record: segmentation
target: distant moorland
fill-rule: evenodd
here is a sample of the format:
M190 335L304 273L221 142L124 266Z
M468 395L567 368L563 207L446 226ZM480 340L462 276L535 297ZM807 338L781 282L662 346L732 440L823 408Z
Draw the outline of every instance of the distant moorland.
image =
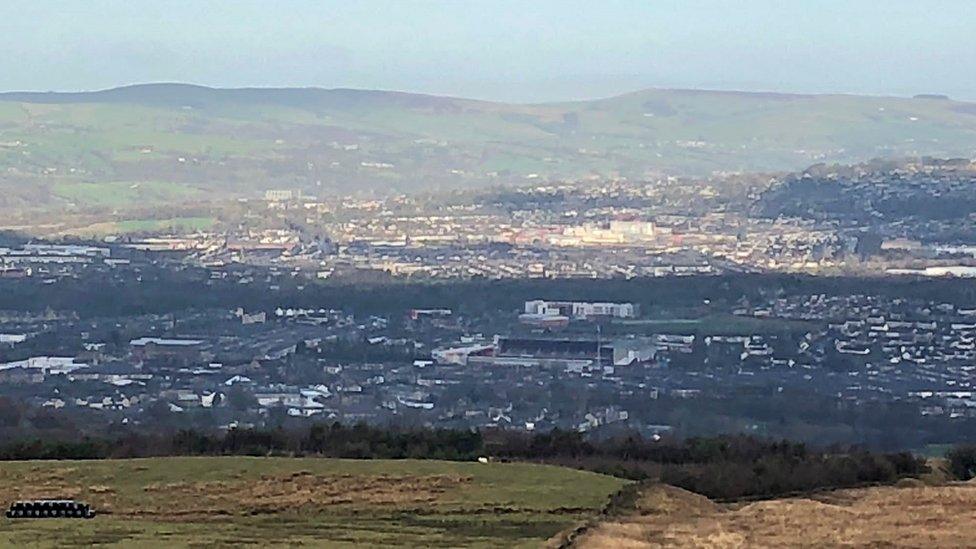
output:
M976 105L934 96L913 98L755 93L652 89L601 100L546 104L518 105L394 92L339 89L218 89L178 84L148 84L88 93L0 93L0 209L54 206L112 210L135 205L198 203L203 199L253 195L269 188L304 189L308 194L360 193L461 188L573 178L654 177L661 174L700 175L731 171L776 171L801 169L817 162L856 162L871 158L933 155L970 157L976 149Z

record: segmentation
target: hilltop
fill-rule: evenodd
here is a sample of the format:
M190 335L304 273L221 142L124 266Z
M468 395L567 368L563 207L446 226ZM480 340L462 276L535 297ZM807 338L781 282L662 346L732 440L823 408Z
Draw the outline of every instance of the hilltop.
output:
M176 204L216 197L252 196L268 188L301 188L313 194L427 190L531 182L564 178L653 177L661 173L700 176L717 172L796 170L818 162L856 162L875 157L936 156L969 158L976 152L976 105L936 96L910 98L653 89L600 100L542 104L511 104L389 91L305 88L218 89L184 84L146 84L92 92L62 93L13 92L0 94L0 160L6 168L0 178L0 207L46 205L113 209L133 204Z

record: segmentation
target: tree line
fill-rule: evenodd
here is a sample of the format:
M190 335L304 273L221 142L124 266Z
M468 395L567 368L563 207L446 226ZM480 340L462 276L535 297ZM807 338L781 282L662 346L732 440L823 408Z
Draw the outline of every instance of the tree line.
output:
M235 279L211 280L207 271L191 268L180 272L144 265L140 272L115 272L112 277L96 271L81 272L78 279L65 279L51 286L36 278L0 281L0 309L16 311L76 311L82 318L174 313L187 310L225 309L272 310L277 307L334 308L357 314L403 314L410 308L450 308L467 315L520 309L525 300L541 298L636 302L647 312L709 301L714 305L735 303L744 298L761 302L774 295L872 295L888 298L910 297L938 302L949 301L962 305L976 305L976 287L963 280L945 279L918 281L911 279L887 278L822 277L788 274L727 274L719 276L672 277L600 280L568 279L544 280L503 280L427 281L392 280L373 283L353 283L346 281L308 283L292 279L280 280L278 292L263 291L263 287L239 284Z
M431 459L470 461L484 457L504 461L527 461L575 467L635 480L658 480L718 499L768 497L814 490L896 482L900 478L917 476L927 471L925 461L908 453L878 453L851 447L813 449L802 443L745 436L726 436L655 440L634 434L593 441L576 432L556 430L545 433L528 433L500 430L469 430L381 427L364 424L318 423L306 427L269 429L234 429L210 432L191 430L150 433L132 431L112 437L86 437L78 439L21 439L0 444L0 460L67 459L93 459L174 456L270 455L368 459Z
M879 453L853 446L834 445L826 449L814 449L803 443L741 435L654 440L634 435L623 436L597 441L586 440L580 433L555 430L549 433L534 435L503 433L504 441L494 447L494 454L519 459L534 460L581 468L634 480L656 480L702 494L714 499L732 500L744 498L767 497L825 489L892 483L901 478L918 476L928 471L925 461L907 452Z

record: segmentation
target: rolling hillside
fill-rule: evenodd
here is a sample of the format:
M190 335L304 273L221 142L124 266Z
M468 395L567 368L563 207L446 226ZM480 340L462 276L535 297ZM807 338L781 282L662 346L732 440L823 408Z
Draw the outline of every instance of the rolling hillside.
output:
M726 547L731 548L775 547L972 547L971 518L976 508L976 486L970 483L956 483L934 486L907 479L896 487L876 487L825 492L808 496L732 504L717 504L700 495L664 485L650 486L641 494L632 513L600 522L576 539L571 547L592 548Z
M836 95L797 95L677 90L647 90L608 99L570 103L517 105L394 92L335 89L216 89L180 84L149 84L88 93L0 93L0 207L71 206L111 209L133 204L175 204L212 197L251 195L268 188L302 188L313 194L469 187L550 179L623 175L634 179L660 173L704 175L718 171L771 171L799 169L820 161L854 162L876 157L919 156L970 157L976 154L976 105L931 96L917 99Z

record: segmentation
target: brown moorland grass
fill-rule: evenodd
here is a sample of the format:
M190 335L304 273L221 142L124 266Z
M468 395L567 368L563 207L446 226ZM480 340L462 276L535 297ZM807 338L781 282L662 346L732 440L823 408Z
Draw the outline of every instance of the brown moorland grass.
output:
M807 497L764 501L735 505L718 505L701 496L668 486L654 485L645 489L633 514L609 520L593 527L576 541L576 547L611 547L634 548L667 547L822 547L860 546L881 547L971 547L975 544L972 527L976 514L976 484L956 483L940 486L931 486L907 481L899 486L879 487L832 491Z

